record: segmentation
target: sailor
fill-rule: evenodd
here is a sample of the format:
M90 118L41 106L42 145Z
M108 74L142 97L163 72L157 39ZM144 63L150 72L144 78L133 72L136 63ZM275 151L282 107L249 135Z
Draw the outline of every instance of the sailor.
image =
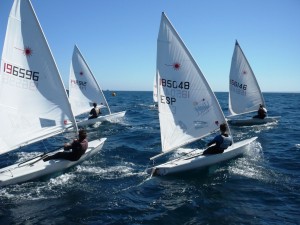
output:
M85 130L80 130L79 132L78 139L74 139L72 143L68 143L64 144L64 150L63 152L59 152L51 156L47 156L47 157L42 160L45 161L46 161L54 159L63 159L72 161L76 161L80 159L83 154L84 154L88 147L88 145L87 134ZM72 151L67 151L67 150L71 150Z
M97 107L97 103L93 103L93 107L90 112L89 115L90 115L88 119L93 119L98 117L101 112L99 107Z
M207 146L211 146L212 147L207 148L203 153L203 155L212 154L216 154L223 153L225 149L232 145L232 138L227 132L227 127L225 123L224 123L220 125L220 130L221 134L217 135L214 139L207 144ZM213 144L216 144L212 146L211 145Z
M264 119L267 115L267 111L265 107L261 104L260 103L259 108L257 112L257 115L253 116L253 118L255 118Z

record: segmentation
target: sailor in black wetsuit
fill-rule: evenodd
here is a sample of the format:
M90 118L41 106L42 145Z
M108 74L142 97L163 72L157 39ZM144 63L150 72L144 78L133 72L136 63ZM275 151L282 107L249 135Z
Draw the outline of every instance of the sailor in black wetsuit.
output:
M89 114L91 116L87 119L93 119L98 117L101 112L99 107L97 107L97 103L93 103L93 107L94 106L91 110Z
M259 108L257 113L258 114L252 117L255 118L264 119L267 115L267 111L265 107L261 104L260 103Z
M73 142L72 143L68 143L64 145L64 150L70 150L72 151L67 151L59 152L51 156L48 156L42 160L45 161L46 161L54 159L63 159L72 161L76 161L80 159L83 154L84 154L88 147L88 144L86 131L80 129L78 139L73 140Z

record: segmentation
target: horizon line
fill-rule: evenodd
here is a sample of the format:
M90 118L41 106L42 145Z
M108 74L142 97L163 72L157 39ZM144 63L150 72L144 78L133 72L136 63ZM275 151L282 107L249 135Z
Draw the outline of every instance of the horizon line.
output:
M125 91L130 92L130 91L135 92L154 92L151 90L111 90L107 89L102 91L107 92ZM284 93L299 94L300 92L300 91L266 91L261 93ZM212 91L215 92L229 93L228 91Z

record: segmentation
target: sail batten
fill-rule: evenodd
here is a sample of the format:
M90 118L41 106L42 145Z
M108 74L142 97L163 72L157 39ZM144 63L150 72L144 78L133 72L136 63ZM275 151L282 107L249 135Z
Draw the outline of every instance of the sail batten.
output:
M156 76L158 97L159 117L161 132L162 152L168 152L200 139L201 138L210 134L217 129L221 123L226 123L225 118L218 102L203 74L182 40L173 26L164 13L162 14L157 43L157 72Z
M77 127L64 86L52 54L42 29L40 25L30 1L28 0L15 0L9 16L3 50L1 58L0 85L0 117L1 121L0 140L0 154L11 151L25 143L33 143L62 132L70 126L70 120L77 131Z
M246 57L237 41L236 41L231 64L229 79L229 108L230 116L238 115L252 112L258 110L260 104L263 104L266 108L264 99L257 81L253 71Z
M110 108L102 91L100 87L88 65L80 51L78 47L75 44L70 68L69 85L69 97L74 114L77 116L87 112L93 107L92 103L96 103L100 106L104 106L108 108L109 114L111 114Z

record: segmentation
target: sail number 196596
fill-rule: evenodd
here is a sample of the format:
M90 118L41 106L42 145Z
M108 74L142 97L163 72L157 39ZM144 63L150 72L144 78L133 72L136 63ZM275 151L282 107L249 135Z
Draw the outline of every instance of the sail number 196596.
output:
M38 81L39 77L39 72L37 72L29 70L15 66L12 65L7 63L4 63L4 66L3 71L8 74L11 74L18 77L35 81Z

